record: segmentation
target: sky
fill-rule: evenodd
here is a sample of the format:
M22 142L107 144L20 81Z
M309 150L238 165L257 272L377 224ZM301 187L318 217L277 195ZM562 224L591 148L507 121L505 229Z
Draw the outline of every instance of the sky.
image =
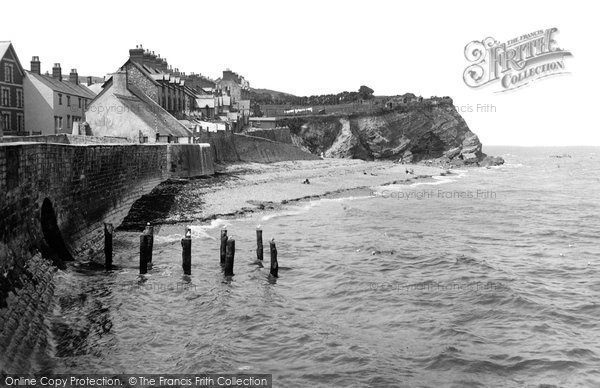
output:
M2 5L0 40L11 40L23 65L27 70L32 56L40 56L43 72L50 71L53 63L61 63L64 73L76 67L80 75L104 75L114 71L128 59L128 50L140 44L166 58L170 64L187 73L195 72L218 78L225 67L244 75L252 87L273 89L299 95L325 94L356 90L362 85L368 85L379 95L394 95L409 92L424 96L451 96L472 131L476 133L484 145L556 146L563 145L600 145L600 133L595 119L598 79L595 70L599 61L594 2L522 1L483 2L479 1L428 1L424 2L307 0L300 1L232 0L226 1L105 1L92 3L55 0L37 3L11 2ZM571 52L573 56L565 59L565 75L548 77L512 92L496 93L499 86L471 89L463 82L463 72L469 64L464 55L465 45L472 41L491 37L503 42L536 30L558 27L555 39L558 46Z

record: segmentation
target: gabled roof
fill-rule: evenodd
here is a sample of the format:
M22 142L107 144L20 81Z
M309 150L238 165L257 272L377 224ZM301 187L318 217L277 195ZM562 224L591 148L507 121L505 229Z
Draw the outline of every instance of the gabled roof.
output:
M3 58L6 52L9 48L11 46L11 42L9 41L0 41L0 58Z
M18 65L19 72L23 75L24 70L17 55L16 56L16 52L13 47L11 41L0 41L0 59L4 58L8 50L12 50L14 59Z
M161 135L169 135L177 137L187 137L192 136L191 132L174 117L153 100L145 95L141 90L131 85L126 88L132 93L133 96L115 95L129 110L134 113L148 125L153 128ZM140 110L140 102L145 106Z
M53 90L53 91L85 98L93 99L97 95L84 85L78 84L68 81L61 81L52 77L48 75L41 75L30 71L26 71L27 76L34 78Z

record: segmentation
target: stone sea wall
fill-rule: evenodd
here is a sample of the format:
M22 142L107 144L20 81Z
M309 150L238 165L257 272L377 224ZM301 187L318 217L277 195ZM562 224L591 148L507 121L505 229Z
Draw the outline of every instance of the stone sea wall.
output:
M246 162L269 163L293 160L315 160L320 158L287 142L284 143L257 136L252 136L245 134L233 133L229 131L219 131L217 132L204 132L200 134L199 139L201 142L210 144L214 157L214 161L218 163L239 162Z
M102 255L103 222L119 225L135 201L168 178L210 175L214 173L213 156L208 145L190 144L152 144L79 145L50 143L0 143L0 350L0 372L29 371L36 368L37 362L31 356L36 350L45 351L47 325L44 320L54 289L53 278L57 268L63 268L65 261Z

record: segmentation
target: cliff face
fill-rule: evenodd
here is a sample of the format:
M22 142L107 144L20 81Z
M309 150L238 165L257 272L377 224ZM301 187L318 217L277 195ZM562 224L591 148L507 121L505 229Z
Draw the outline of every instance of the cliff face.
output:
M490 165L503 163L502 159L487 157L481 150L482 145L478 138L468 127L465 121L450 102L437 104L416 104L371 114L343 116L315 116L289 119L287 123L290 128L296 144L317 154L324 153L326 157L336 157L355 158L367 160L378 159L400 160L404 162L416 162L435 159L455 165L471 164Z

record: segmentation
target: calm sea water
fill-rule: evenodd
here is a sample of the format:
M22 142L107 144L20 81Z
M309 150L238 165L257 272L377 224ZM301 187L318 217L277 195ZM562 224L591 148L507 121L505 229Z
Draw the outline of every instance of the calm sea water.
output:
M56 355L47 368L53 372L170 373L273 373L276 387L381 387L396 386L517 387L530 386L591 387L600 385L600 148L490 148L486 152L506 158L504 167L465 170L426 183L385 186L291 206L281 211L193 226L193 276L182 277L180 240L183 226L164 228L155 239L154 268L142 279L138 274L138 240L136 234L120 234L115 244L117 270L107 273L84 264L60 275L52 326ZM265 241L275 236L279 251L280 277L274 281L268 279L268 248L264 268L255 263L255 225L263 225ZM225 225L236 240L235 277L224 281L218 261L219 229ZM566 153L572 158L551 158Z

